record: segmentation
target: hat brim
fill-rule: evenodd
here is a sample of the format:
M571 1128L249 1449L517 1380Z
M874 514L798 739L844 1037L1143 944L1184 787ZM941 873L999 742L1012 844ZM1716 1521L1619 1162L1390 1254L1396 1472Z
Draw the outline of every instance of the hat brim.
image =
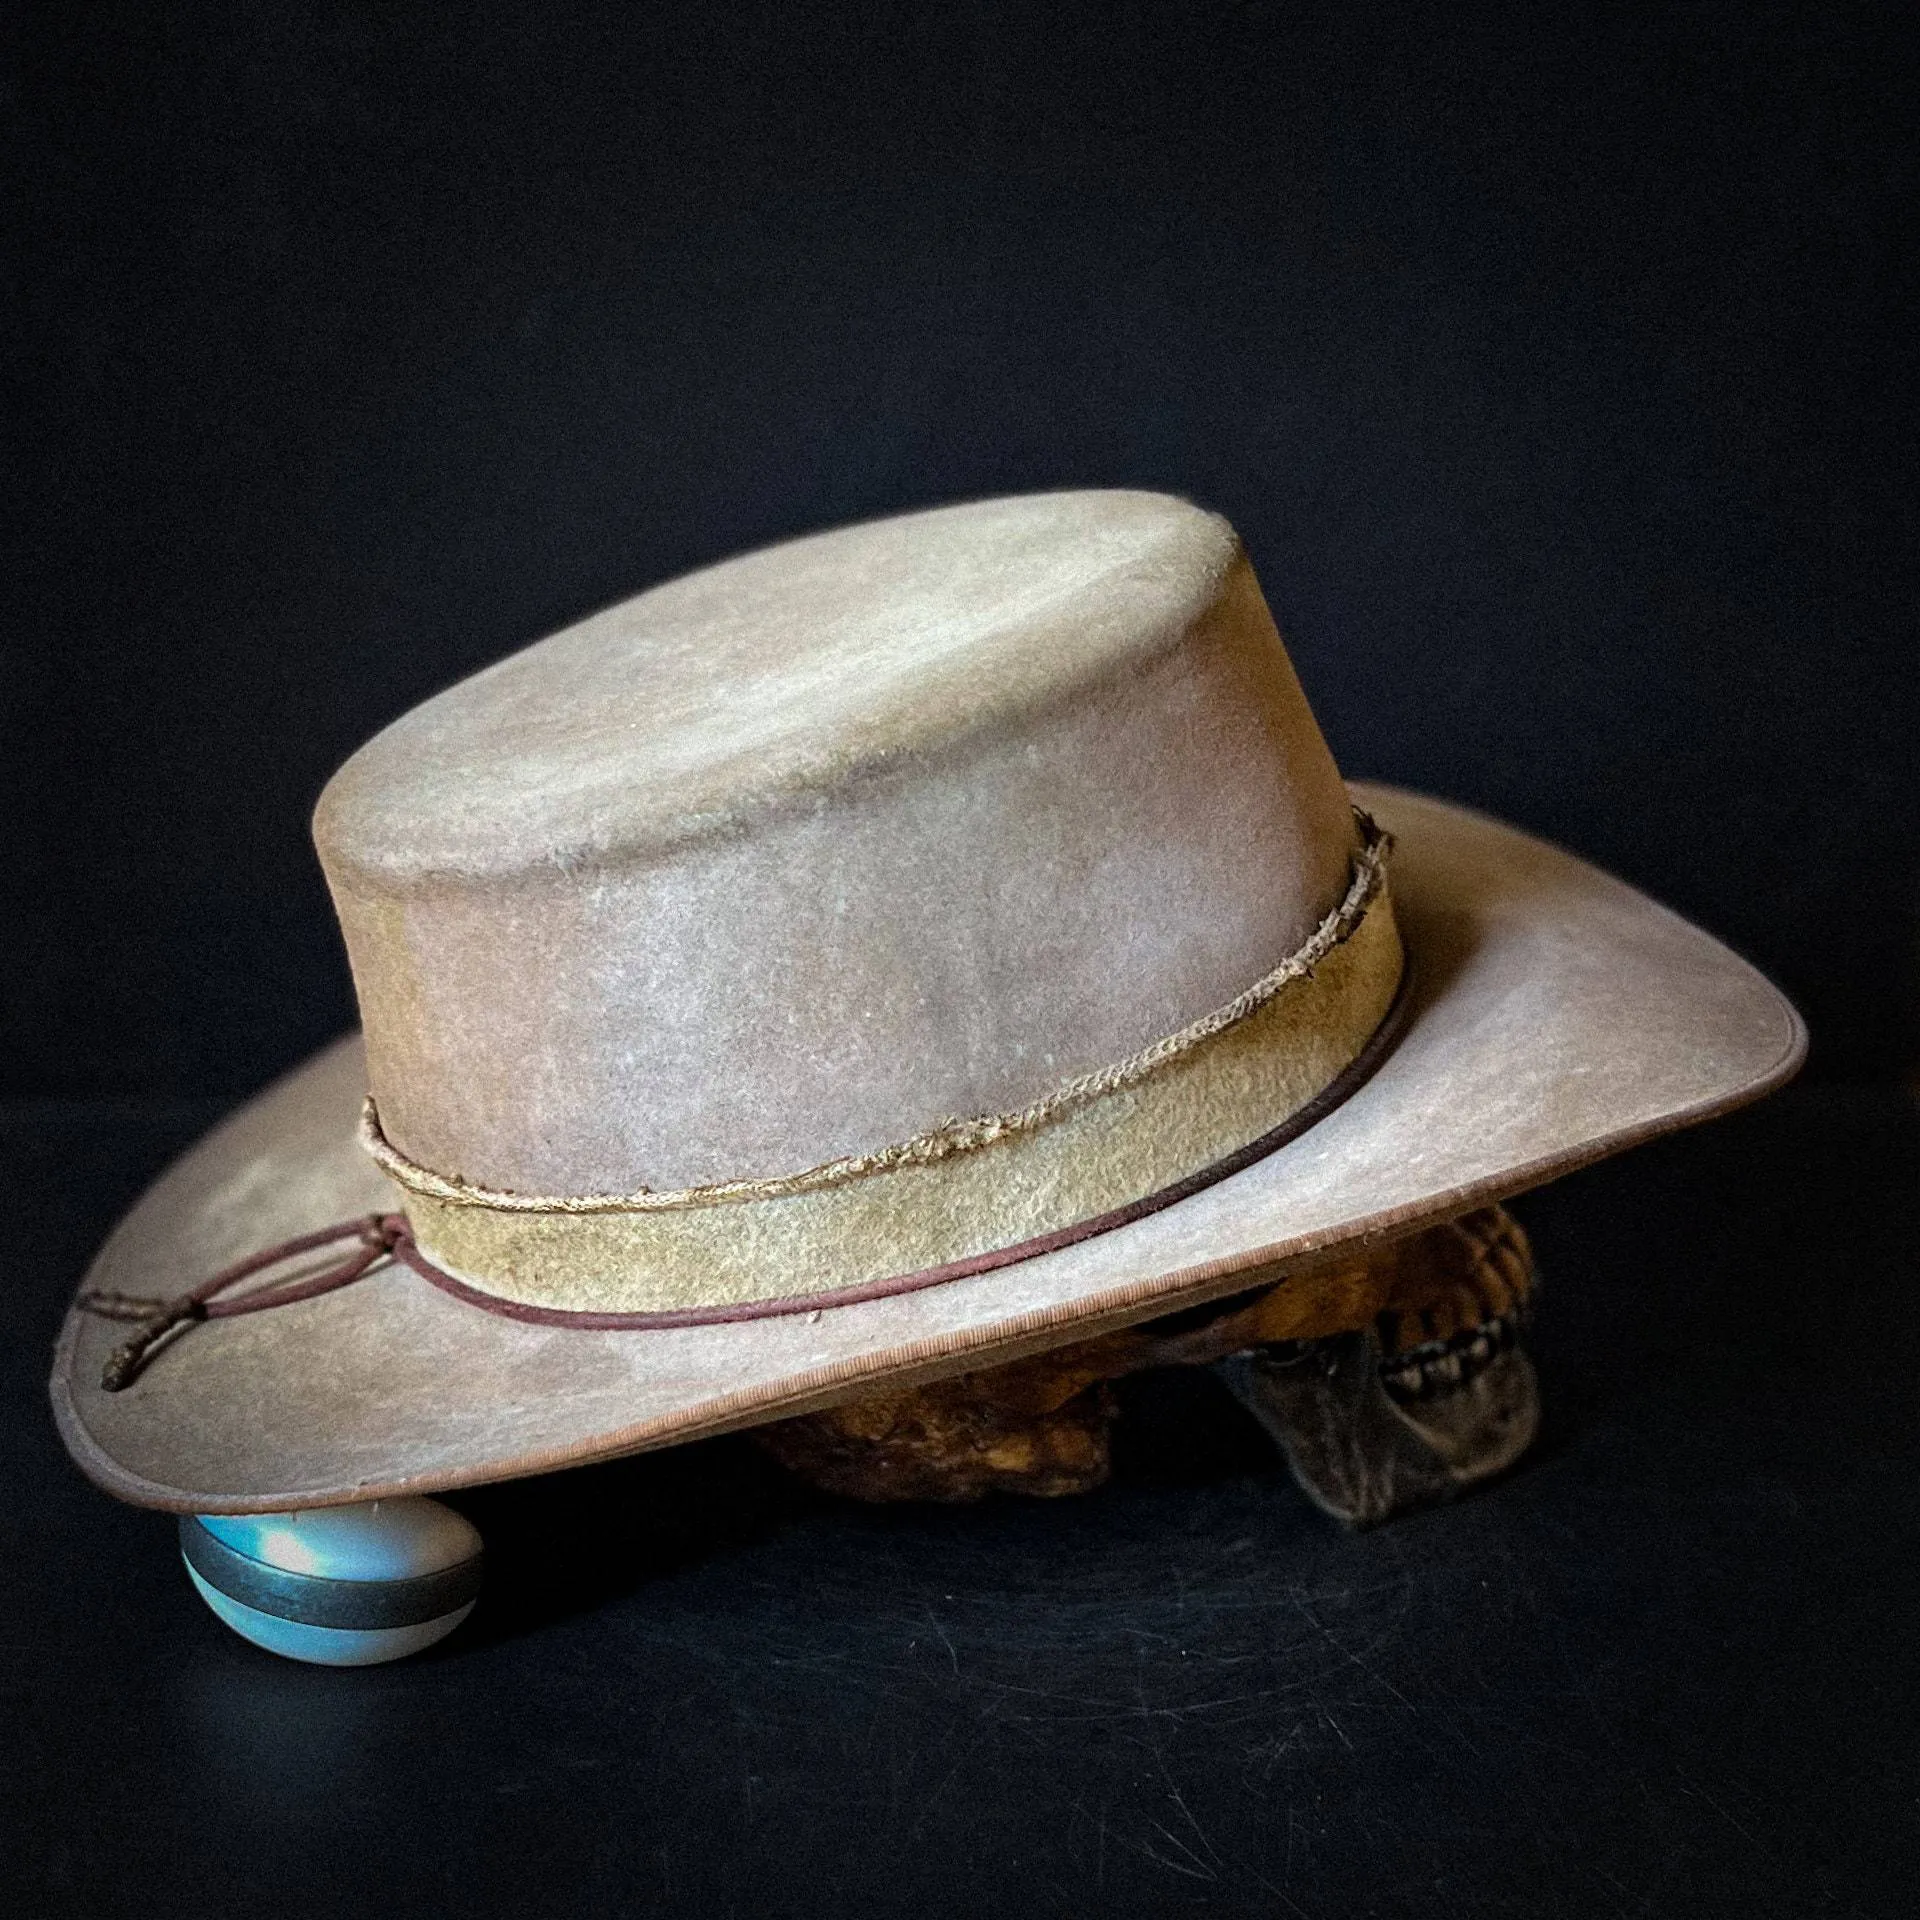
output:
M90 1478L120 1499L179 1512L272 1511L443 1490L613 1457L804 1412L863 1391L989 1365L1235 1290L1253 1269L1307 1270L1757 1098L1792 1077L1807 1041L1796 1011L1765 978L1702 931L1585 862L1486 817L1420 795L1355 783L1355 798L1396 836L1393 895L1413 969L1413 1003L1397 1045L1363 1086L1306 1133L1254 1165L1149 1217L999 1270L905 1294L749 1322L633 1332L533 1325L466 1304L397 1264L337 1292L203 1327L165 1349L129 1388L104 1393L99 1373L126 1327L74 1310L62 1330L50 1387L67 1448ZM89 1288L171 1297L256 1249L395 1203L393 1190L355 1141L364 1080L357 1037L332 1045L243 1108L180 1159L120 1223L86 1277Z

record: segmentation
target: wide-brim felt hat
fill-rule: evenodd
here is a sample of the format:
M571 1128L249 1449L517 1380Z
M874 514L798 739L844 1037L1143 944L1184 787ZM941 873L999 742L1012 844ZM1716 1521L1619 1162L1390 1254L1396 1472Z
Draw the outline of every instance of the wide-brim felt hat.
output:
M315 835L349 948L364 1025L241 1109L166 1172L103 1247L61 1332L51 1389L73 1458L111 1494L177 1511L276 1510L432 1491L579 1464L805 1412L874 1388L973 1369L1315 1268L1765 1094L1797 1069L1806 1033L1781 993L1707 934L1583 861L1461 806L1338 777L1237 539L1221 519L1165 495L1097 492L983 502L812 536L658 587L499 664L404 716L347 763L320 801Z

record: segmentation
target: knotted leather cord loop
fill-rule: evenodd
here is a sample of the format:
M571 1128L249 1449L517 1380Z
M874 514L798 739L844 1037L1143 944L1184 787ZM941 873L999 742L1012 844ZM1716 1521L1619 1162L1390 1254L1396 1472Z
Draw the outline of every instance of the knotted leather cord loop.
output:
M82 1291L76 1303L80 1309L106 1319L141 1322L139 1330L112 1352L102 1368L102 1391L119 1392L134 1382L156 1350L182 1328L209 1320L236 1316L313 1298L351 1284L412 1240L404 1214L368 1214L276 1244L239 1260L182 1295L166 1300L103 1289ZM231 1288L290 1259L351 1239L360 1243L352 1253L318 1271L293 1275L228 1300L219 1297Z

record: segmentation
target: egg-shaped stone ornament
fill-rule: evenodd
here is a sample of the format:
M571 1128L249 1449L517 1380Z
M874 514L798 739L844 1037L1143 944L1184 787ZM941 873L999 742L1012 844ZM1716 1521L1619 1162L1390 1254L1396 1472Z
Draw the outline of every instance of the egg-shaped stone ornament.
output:
M405 1496L362 1504L255 1515L186 1515L180 1521L181 1548L190 1578L214 1612L244 1638L273 1653L307 1662L340 1666L377 1664L419 1652L452 1632L473 1609L482 1577L482 1541L470 1521L436 1500Z

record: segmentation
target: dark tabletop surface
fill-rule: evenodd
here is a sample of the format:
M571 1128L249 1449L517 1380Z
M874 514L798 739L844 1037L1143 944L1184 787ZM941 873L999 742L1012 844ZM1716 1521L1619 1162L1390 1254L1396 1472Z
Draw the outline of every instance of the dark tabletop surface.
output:
M65 1291L117 1209L210 1115L200 1106L15 1108L4 1126L6 1368L0 1884L31 1915L192 1915L1085 1913L1778 1915L1911 1913L1920 1876L1920 1445L1915 1230L1920 1118L1899 1094L1824 1087L1596 1168L1521 1202L1546 1278L1537 1345L1550 1410L1542 1444L1511 1479L1456 1508L1349 1537L1307 1508L1225 1396L1200 1376L1151 1375L1131 1384L1116 1482L1070 1502L863 1511L795 1488L740 1438L462 1497L490 1543L491 1591L464 1630L411 1664L339 1673L281 1663L234 1638L188 1590L167 1519L114 1505L65 1462L44 1410L43 1366Z

